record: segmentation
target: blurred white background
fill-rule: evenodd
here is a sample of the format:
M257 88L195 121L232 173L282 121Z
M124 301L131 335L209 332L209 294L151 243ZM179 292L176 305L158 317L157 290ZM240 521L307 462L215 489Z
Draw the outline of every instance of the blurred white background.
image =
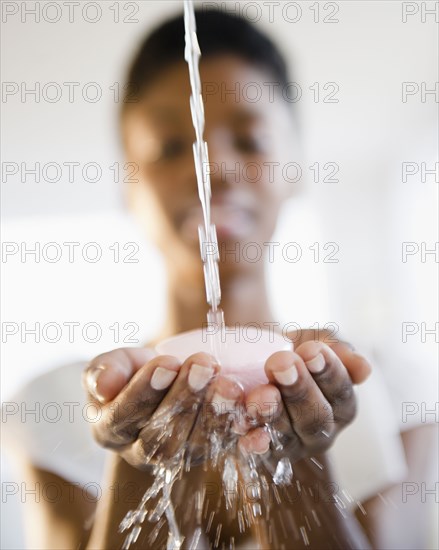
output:
M395 388L395 412L402 400L436 402L437 336L428 335L422 343L421 324L431 330L437 322L437 256L416 254L402 262L403 241L433 249L437 240L437 174L421 179L421 163L431 171L437 162L438 136L438 95L420 93L438 87L438 16L424 13L421 3L433 10L435 3L344 1L319 4L318 21L314 2L226 2L227 11L238 10L259 24L276 40L292 65L293 78L302 88L302 99L296 104L302 125L305 156L302 167L307 193L289 203L273 240L281 242L299 242L304 253L297 263L279 261L267 266L273 303L280 321L307 325L337 323L341 333L374 356ZM181 11L182 2L160 1L122 2L118 3L119 23L114 2L98 2L102 17L94 23L87 22L81 12L86 2L76 9L73 23L63 2L26 2L40 11L40 23L17 2L3 2L2 45L2 250L2 400L12 399L15 390L38 374L71 361L86 361L98 353L117 346L111 326L119 322L122 338L138 327L133 337L143 343L156 334L163 318L165 284L160 256L146 241L124 208L122 183L115 183L110 166L123 162L117 127L118 104L114 99L114 83L122 83L128 62L144 33L170 13ZM69 183L67 168L58 182L36 181L31 174L21 183L21 172L11 176L8 171L24 163L29 167L38 162L42 166L51 163L98 163L102 168L101 180L92 184L79 176ZM23 344L21 332L9 334L17 325L80 323L75 342L69 342L67 328L57 343L47 342L54 333L38 342L29 334ZM19 252L40 242L41 249L48 242L79 242L72 264L65 246L59 262L36 261L29 255L23 263ZM11 506L3 507L2 548L23 548ZM28 94L23 102L21 91L52 82L60 84L63 94L59 101L51 103ZM338 183L314 183L309 165L333 162L339 166ZM309 246L333 241L339 246L338 263L314 262ZM100 323L103 335L94 344L79 335L84 325L91 322ZM84 244L98 242L103 259L95 263L82 259ZM84 100L81 92L88 83L98 83L102 98L93 104ZM337 83L337 103L325 103L323 85ZM420 331L403 342L402 323L416 323ZM420 171L402 181L402 163L416 163ZM402 101L403 82L414 83L420 90ZM122 261L133 248L122 249L125 243L135 243L137 264ZM74 102L70 102L65 82L76 82ZM114 243L120 243L121 261L114 262ZM14 473L3 467L3 480L14 480ZM320 86L320 100L316 102L311 86ZM93 20L96 12L91 7L86 16ZM397 380L403 376L407 383L401 388ZM224 8L225 2L204 3ZM127 17L138 22L122 22Z

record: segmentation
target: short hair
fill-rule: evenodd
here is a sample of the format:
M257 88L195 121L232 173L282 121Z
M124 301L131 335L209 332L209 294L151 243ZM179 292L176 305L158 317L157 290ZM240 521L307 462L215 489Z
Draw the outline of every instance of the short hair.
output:
M245 18L215 9L195 10L197 35L202 55L201 59L220 54L233 54L270 73L282 88L289 84L287 65L284 58L273 41ZM184 60L184 19L182 14L164 22L153 30L142 42L129 68L123 109L125 108L130 93L140 97L159 75L172 64Z

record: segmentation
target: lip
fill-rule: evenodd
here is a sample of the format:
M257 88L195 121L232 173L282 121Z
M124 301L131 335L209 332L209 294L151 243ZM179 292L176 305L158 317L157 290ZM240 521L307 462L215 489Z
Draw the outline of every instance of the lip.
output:
M244 208L240 205L222 198L211 201L211 221L215 225L217 234L218 240L241 239L248 237L254 230L256 222L255 212L248 208ZM192 241L198 241L198 226L204 223L201 204L188 208L182 221L180 229L184 237Z

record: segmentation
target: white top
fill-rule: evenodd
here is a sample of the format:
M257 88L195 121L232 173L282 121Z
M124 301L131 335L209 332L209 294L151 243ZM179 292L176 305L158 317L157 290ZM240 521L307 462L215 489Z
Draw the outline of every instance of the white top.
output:
M82 484L101 482L107 451L95 443L90 430L90 423L97 419L97 409L87 404L86 395L81 382L81 373L85 367L85 363L76 363L50 371L33 380L14 396L13 400L4 402L2 406L3 438L5 447L21 457L27 457L35 465L45 470L52 472L69 481Z
M39 377L22 389L12 401L3 403L3 430L4 442L9 449L29 458L35 465L52 472L69 481L84 486L90 483L100 483L103 475L104 463L108 452L98 446L93 440L89 424L97 419L98 412L95 407L87 404L81 382L81 371L86 365L80 362L54 370ZM367 382L357 388L359 411L356 419L338 438L330 451L340 487L352 497L353 501L363 501L392 484L403 480L406 470L405 456L399 435L400 427L392 411L388 394L379 370L375 370Z

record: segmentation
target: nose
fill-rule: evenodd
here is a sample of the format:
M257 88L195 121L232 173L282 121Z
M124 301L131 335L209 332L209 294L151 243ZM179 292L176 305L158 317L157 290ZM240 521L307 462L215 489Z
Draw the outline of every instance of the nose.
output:
M231 136L224 130L215 130L206 135L206 139L208 146L209 162L209 166L212 190L220 186L224 189L224 185L229 186L239 184L240 176L240 160L234 151L231 142Z

